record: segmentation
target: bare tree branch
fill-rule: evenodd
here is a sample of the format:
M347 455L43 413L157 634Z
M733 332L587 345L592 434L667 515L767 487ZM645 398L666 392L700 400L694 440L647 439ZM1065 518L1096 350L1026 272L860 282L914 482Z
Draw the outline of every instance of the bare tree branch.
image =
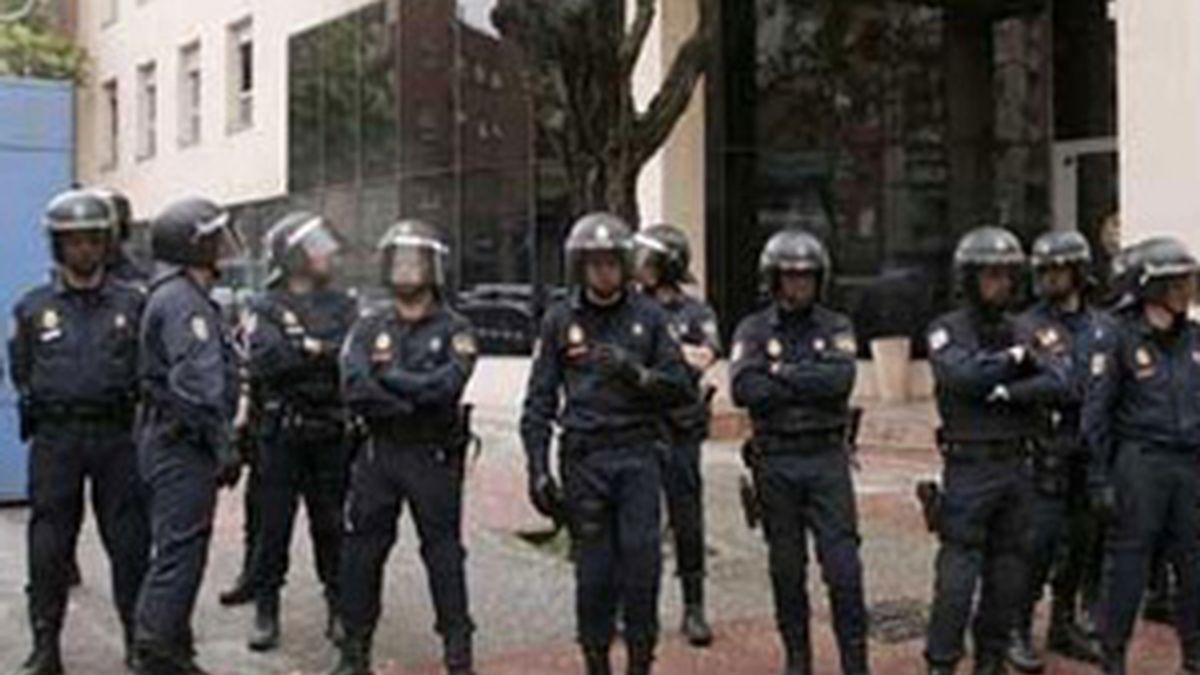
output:
M656 15L656 0L637 0L636 14L630 30L621 44L618 55L621 73L624 78L631 75L635 67Z
M637 118L634 131L634 142L638 160L643 163L649 160L666 141L679 119L688 109L695 86L707 70L715 25L715 10L712 0L695 0L698 6L699 20L696 30L679 49L668 73L660 89L650 102L645 112Z

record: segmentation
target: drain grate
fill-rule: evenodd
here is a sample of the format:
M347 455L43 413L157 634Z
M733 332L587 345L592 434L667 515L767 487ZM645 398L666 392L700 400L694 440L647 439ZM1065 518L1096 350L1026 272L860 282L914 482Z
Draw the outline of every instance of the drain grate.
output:
M924 638L929 616L929 608L926 601L911 599L896 599L882 601L874 604L869 608L870 624L870 634L873 639L888 644L898 644Z

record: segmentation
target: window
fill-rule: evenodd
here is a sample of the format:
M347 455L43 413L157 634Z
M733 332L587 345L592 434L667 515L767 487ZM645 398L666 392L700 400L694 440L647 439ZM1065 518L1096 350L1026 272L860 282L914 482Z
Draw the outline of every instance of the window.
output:
M202 126L201 119L202 89L201 53L199 43L193 43L181 49L179 64L179 147L190 147L200 143Z
M111 170L117 166L119 157L119 132L120 124L119 111L118 84L114 78L101 84L101 108L99 117L102 125L102 132L99 136L103 141L104 145L101 154L101 167L105 170Z
M102 26L107 27L113 24L118 20L119 14L119 0L101 0L101 18Z
M229 131L233 133L247 129L254 125L254 58L252 28L252 20L246 19L231 26L229 30Z
M138 89L137 156L140 161L151 158L156 154L157 99L156 64L152 62L138 67Z

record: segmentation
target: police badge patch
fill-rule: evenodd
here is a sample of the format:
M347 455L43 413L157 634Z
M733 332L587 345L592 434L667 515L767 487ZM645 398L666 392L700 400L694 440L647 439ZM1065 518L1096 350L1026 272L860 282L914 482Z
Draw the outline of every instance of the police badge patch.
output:
M452 341L452 349L459 355L464 357L471 358L478 354L478 346L476 340L471 334L463 332L455 335Z
M950 336L947 330L943 328L939 328L930 334L928 340L930 351L936 352L940 351L950 344Z
M46 309L41 316L41 324L42 328L48 331L56 330L61 325L61 320L57 312L53 309Z
M771 339L767 346L767 350L768 356L772 359L777 359L781 357L783 353L783 347L781 342L777 339Z
M197 315L192 318L191 323L191 329L195 338L202 342L207 341L210 337L210 331L206 320L201 316Z
M1107 358L1105 354L1097 353L1092 356L1090 369L1093 377L1097 378L1101 377L1105 374L1107 367Z

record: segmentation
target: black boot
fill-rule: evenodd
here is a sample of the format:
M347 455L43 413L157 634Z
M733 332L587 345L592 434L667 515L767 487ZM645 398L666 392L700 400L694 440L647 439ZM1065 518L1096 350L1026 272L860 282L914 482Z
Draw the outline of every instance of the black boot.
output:
M473 652L472 639L469 631L462 634L447 636L444 640L444 661L448 675L474 675L473 664Z
M974 668L974 675L1005 675L1007 672L1003 655L998 653L995 654L990 653L977 655Z
M1126 671L1125 663L1126 657L1124 650L1111 650L1105 649L1103 656L1102 671L1103 675L1125 675Z
M1013 629L1010 634L1010 642L1007 653L1008 662L1018 671L1032 674L1041 673L1044 669L1044 663L1034 647L1032 641L1029 626Z
M870 675L870 671L867 641L864 639L855 641L849 644L839 644L843 675Z
M135 646L132 671L136 675L210 675L196 664L189 648L174 648L156 641L139 638Z
M372 675L370 663L371 659L371 638L369 634L347 632L346 636L339 645L339 661L329 675Z
M704 580L702 576L682 578L682 586L684 602L684 612L681 630L690 645L697 647L706 647L712 644L713 638L713 633L706 619L704 588Z
M1102 654L1098 643L1089 634L1086 629L1076 623L1074 613L1068 603L1055 602L1052 609L1050 625L1047 638L1047 649L1070 659L1099 664L1102 660Z
M586 675L612 675L609 650L609 647L600 648L584 647L583 652L586 671Z
M339 615L336 601L332 599L327 599L327 617L325 634L328 639L335 645L339 644L345 637L345 630Z
M247 604L255 600L254 565L253 561L255 556L253 547L247 544L244 554L242 568L233 586L219 595L219 601L222 606L232 607Z
M48 626L34 627L34 644L32 653L14 675L61 675L63 670L59 645L59 632L56 628Z
M812 656L809 639L807 635L791 637L784 636L784 644L786 663L783 675L813 675Z
M950 665L928 664L927 673L929 675L956 675L956 666Z
M256 614L253 630L247 645L250 650L258 652L273 651L279 647L280 637L279 610L279 594L267 594L259 597L256 603Z
M647 642L627 643L628 660L627 675L650 675L654 660L655 644Z

